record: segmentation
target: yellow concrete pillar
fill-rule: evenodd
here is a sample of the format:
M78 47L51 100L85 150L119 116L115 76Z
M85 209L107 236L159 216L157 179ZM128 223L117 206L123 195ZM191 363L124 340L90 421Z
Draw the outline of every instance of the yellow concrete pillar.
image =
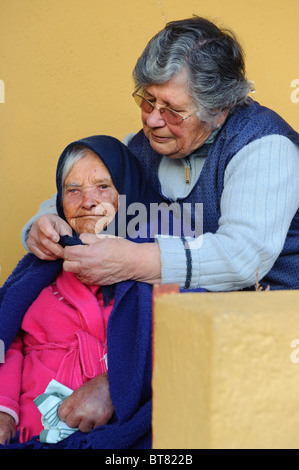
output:
M299 291L270 292L171 294L154 298L154 349L153 394L153 446L157 449L169 448L173 449L196 448L216 449L273 448L299 448L299 442L299 338L299 295Z

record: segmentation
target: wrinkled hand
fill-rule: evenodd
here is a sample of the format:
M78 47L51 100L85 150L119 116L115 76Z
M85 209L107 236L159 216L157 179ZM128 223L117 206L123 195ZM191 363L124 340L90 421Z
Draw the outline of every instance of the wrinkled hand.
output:
M42 216L34 222L29 233L27 244L30 251L39 258L43 260L55 260L63 257L63 248L58 243L60 235L71 235L72 233L71 227L65 221L55 214L48 214Z
M8 443L9 443L11 439L11 438L16 436L16 427L15 420L8 414L4 412L0 412L0 444L4 445L6 441Z
M129 274L130 260L127 256L130 242L124 239L115 237L103 237L91 234L82 234L80 237L85 245L80 245L69 247L65 247L64 252L64 262L63 267L65 271L69 271L77 274L80 280L86 284L103 285L109 285L129 278Z
M81 245L65 247L64 252L64 262L63 267L65 271L75 273L81 281L87 284L98 285L108 285L127 280L138 280L143 282L154 283L161 282L161 273L160 250L157 243L134 243L123 238L116 237L102 236L90 234L82 234L80 237L85 245Z
M114 410L110 396L109 385L107 374L107 372L94 378L84 384L76 390L59 406L58 413L61 420L65 422L70 428L78 427L83 432L88 432L98 426L107 424L113 415Z

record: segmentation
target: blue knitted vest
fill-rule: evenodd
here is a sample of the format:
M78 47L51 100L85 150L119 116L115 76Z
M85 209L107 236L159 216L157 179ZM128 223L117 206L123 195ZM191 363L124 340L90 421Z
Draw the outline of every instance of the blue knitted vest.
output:
M197 183L189 195L185 198L177 201L181 204L198 202L203 203L203 233L208 232L215 233L219 227L218 223L220 216L220 201L224 186L224 176L226 167L230 161L244 146L257 139L274 134L283 135L299 146L299 134L294 130L278 115L273 111L260 105L251 99L250 104L241 108L228 118L213 143L209 145L207 157ZM271 269L260 283L264 288L269 285L271 290L282 289L299 289L299 208L290 226L282 252ZM129 149L135 154L142 164L147 177L156 191L160 191L160 184L158 178L158 168L161 157L152 149L142 130L130 141ZM193 210L191 218L195 215Z

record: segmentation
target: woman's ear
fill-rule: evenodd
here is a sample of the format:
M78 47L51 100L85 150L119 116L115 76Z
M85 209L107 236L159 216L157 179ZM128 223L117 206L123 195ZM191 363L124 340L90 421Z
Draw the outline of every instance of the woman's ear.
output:
M225 121L230 110L230 108L225 108L227 109L222 110L217 116L214 121L213 126L213 130L215 130L219 128L224 122Z

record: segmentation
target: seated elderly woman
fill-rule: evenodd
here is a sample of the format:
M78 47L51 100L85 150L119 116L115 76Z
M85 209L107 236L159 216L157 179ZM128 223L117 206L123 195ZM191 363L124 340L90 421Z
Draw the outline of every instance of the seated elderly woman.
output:
M36 436L45 436L44 442L49 442L41 421L41 414L34 400L44 393L53 378L64 391L66 386L72 394L59 405L59 419L73 428L77 426L80 430L61 442L59 433L55 436L62 446L73 448L79 447L115 448L150 447L151 423L151 290L149 285L131 281L107 287L83 284L77 276L62 269L62 259L52 262L40 260L31 254L27 254L1 289L0 336L5 342L7 350L4 363L0 366L0 443L13 442L7 447L45 447ZM146 209L149 202L160 200L143 178L139 163L126 147L115 139L107 136L93 136L70 144L61 155L57 169L57 211L73 230L73 235L83 232L99 233L112 221L116 220L115 229L117 234L120 221L115 216L118 212L119 204L143 203ZM80 243L76 237L69 237L71 242ZM61 244L68 243L67 237L62 237ZM17 430L19 443L15 438Z

